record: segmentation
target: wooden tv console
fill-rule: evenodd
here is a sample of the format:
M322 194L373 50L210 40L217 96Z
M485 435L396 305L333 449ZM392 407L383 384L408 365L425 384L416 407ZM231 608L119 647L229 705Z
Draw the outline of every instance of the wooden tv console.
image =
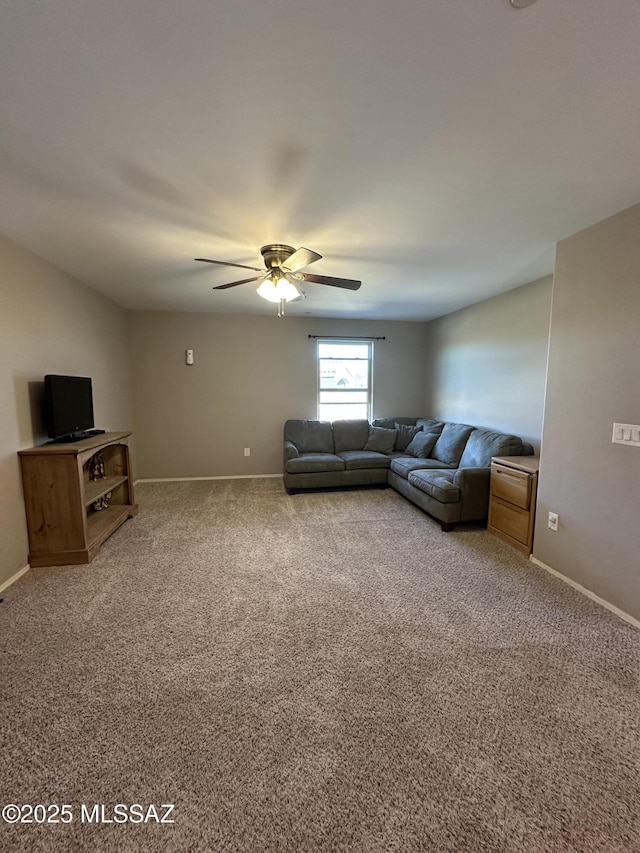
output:
M29 564L33 567L87 563L91 561L104 541L128 518L137 514L129 457L129 438L132 432L109 432L68 443L52 443L19 451L29 540ZM91 479L97 453L101 455L104 477ZM99 510L94 507L109 494L108 506Z

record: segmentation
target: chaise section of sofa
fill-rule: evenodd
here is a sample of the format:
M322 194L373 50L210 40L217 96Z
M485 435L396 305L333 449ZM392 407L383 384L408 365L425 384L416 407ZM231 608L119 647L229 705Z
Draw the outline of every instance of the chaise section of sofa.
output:
M450 531L455 523L486 520L488 512L491 457L496 456L532 455L533 448L516 436L460 424L445 424L441 434L432 452L433 459L440 467L415 465L413 461L397 458L392 461L389 473L389 484L402 495L439 521L444 531Z

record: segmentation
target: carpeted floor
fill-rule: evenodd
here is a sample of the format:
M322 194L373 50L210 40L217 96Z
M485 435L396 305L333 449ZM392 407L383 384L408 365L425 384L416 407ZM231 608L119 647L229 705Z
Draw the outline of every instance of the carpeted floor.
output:
M286 495L278 479L139 484L140 515L117 531L89 566L32 570L6 591L0 608L2 728L0 787L2 804L70 804L71 823L0 825L0 848L5 851L428 851L640 851L640 633L472 525L449 534L390 489ZM139 819L149 805L175 804L172 824L140 823L87 823L94 804L105 804L104 817L113 819L115 804L143 804L144 808L118 814Z

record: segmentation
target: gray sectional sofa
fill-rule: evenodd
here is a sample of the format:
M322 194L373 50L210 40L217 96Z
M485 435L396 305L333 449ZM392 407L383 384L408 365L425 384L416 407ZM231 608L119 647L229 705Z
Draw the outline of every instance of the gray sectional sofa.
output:
M333 422L312 420L288 420L284 427L284 483L289 495L300 489L344 486L389 485L440 522L443 530L451 530L454 523L487 519L491 456L532 455L533 448L518 437L464 424L446 423L427 418L398 417L374 420L372 424L365 420L338 420Z

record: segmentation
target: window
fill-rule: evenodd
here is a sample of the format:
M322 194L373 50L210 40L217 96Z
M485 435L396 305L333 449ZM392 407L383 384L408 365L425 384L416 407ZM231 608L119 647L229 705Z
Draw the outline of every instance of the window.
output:
M373 342L317 340L318 364L318 419L332 421L337 419L360 418L370 420L371 404L371 386L373 347Z

